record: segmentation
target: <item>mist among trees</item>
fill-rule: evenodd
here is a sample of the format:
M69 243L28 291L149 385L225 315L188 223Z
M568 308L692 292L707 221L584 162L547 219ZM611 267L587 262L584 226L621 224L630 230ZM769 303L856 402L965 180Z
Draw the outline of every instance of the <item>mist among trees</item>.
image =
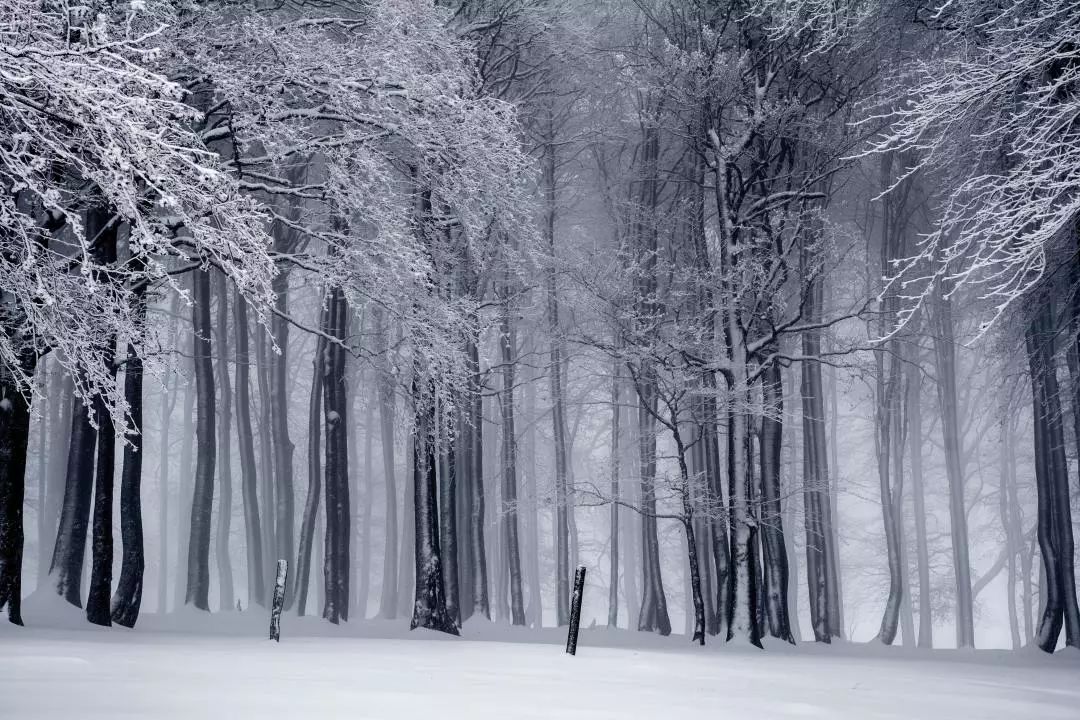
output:
M298 614L338 624L378 621L454 634L479 621L537 629L568 624L575 567L588 567L582 624L685 637L688 645L865 642L916 647L1080 647L1072 509L1080 494L1080 6L1069 0L732 0L461 0L116 1L6 0L0 4L0 606L15 625L81 607L89 624L139 627L141 617L198 612L268 619L278 559L289 561L281 634Z

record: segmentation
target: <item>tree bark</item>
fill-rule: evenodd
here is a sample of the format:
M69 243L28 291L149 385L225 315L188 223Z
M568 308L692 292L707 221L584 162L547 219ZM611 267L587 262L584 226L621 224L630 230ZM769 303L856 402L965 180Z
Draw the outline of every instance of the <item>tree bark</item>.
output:
M202 610L209 610L209 562L216 454L215 405L216 401L211 340L210 287L209 270L195 270L193 280L193 359L195 371L197 401L196 420L196 465L188 548L186 603Z
M1039 305L1025 335L1033 394L1033 410L1035 418L1035 463L1038 506L1037 533L1046 587L1045 599L1036 637L1037 645L1046 652L1054 652L1063 624L1066 631L1066 645L1077 647L1080 643L1080 612L1077 608L1074 568L1072 526L1059 385L1055 371L1053 342L1055 327L1052 302L1044 299Z
M563 352L555 271L553 266L546 275L546 295L548 328L551 338L549 375L551 384L553 437L555 460L555 492L556 616L558 626L564 626L569 622L570 582L570 544L567 454L563 368ZM542 230L547 251L554 262L556 255L555 234L556 207L556 157L554 119L549 108L546 118L548 138L542 149L541 164L541 181L544 209Z
M776 363L770 363L765 369L762 381L764 415L762 419L760 464L762 496L760 525L764 566L764 608L770 635L793 644L787 605L788 583L788 565L784 536L780 481L783 421L783 393L781 369Z
M277 558L292 558L294 551L293 525L294 521L293 460L294 445L289 437L288 422L288 349L289 326L284 318L288 313L288 274L274 276L275 306L278 314L272 322L274 340L280 352L270 360L269 417L273 451L275 535ZM294 591L298 584L294 583L290 588ZM292 593L287 587L287 598Z
M234 321L236 376L235 382L237 431L241 476L241 489L245 527L248 595L248 602L266 607L266 584L264 576L263 539L258 501L256 464L253 433L251 422L249 335L247 312L247 302L237 290L234 297ZM264 483L269 480L264 475Z
M379 618L392 619L397 616L398 594L398 532L397 491L395 476L394 447L394 412L395 398L391 371L390 352L387 323L381 308L376 304L373 309L376 338L376 352L382 356L381 366L377 372L376 384L379 408L381 452L382 456L385 506L384 515L385 528L382 585L380 599Z
M300 532L298 557L296 565L296 589L292 596L296 599L297 615L305 616L310 580L311 557L322 485L321 441L323 384L327 351L327 342L325 336L319 336L316 341L313 363L313 372L309 406L308 429L308 486ZM328 315L324 297L318 327L321 332L327 333Z
M410 629L420 627L458 635L458 628L446 609L443 582L438 523L436 461L433 432L436 419L434 398L420 392L418 377L414 377L412 395L416 404L416 415L413 436L413 476L415 511L415 597Z
M346 352L342 344L348 335L349 319L349 308L341 287L332 287L328 301L328 332L340 342L327 342L324 370L324 401L326 444L325 482L326 488L326 533L324 569L326 594L323 617L334 624L348 619L349 606L350 550L350 519L347 410L348 398L346 379Z
M20 391L13 372L4 364L0 364L0 611L7 609L9 622L22 626L21 607L21 580L24 536L23 521L23 506L25 490L25 475L30 429L30 406L27 396ZM33 375L36 358L28 352L20 357L23 374Z
M121 571L116 591L112 598L111 615L113 622L128 628L135 627L141 607L144 570L145 566L141 499L142 465L144 447L143 420L143 364L133 345L129 344L125 366L125 398L129 407L130 419L134 433L129 436L123 450L120 509L121 515L121 533L123 549ZM139 297L140 313L145 314L144 302Z
M930 588L930 565L922 458L922 444L923 440L921 394L922 373L919 349L916 345L912 361L907 367L908 381L908 446L910 458L914 522L915 522L917 563L919 594L917 647L924 648L933 648L933 627Z
M501 520L503 531L502 543L507 556L511 622L517 626L525 626L525 621L519 537L517 486L517 447L513 395L515 383L516 341L511 315L510 289L505 286L500 323L500 343L503 386L500 401L502 420L502 507Z
M944 289L937 287L932 315L934 323L934 343L938 393L949 490L950 531L956 587L957 621L957 647L974 647L974 622L967 524L967 508L965 499L963 470L961 456L958 401L956 387L955 348L951 303L944 293Z
M232 423L232 395L228 364L228 298L227 277L218 271L217 276L218 315L217 330L217 357L218 363L217 376L220 383L219 420L217 429L218 445L217 469L220 501L218 505L215 555L218 567L219 587L219 607L223 612L235 609L235 598L233 574L229 546L231 531L232 503L232 465L230 436Z
M478 614L487 619L491 618L488 590L488 580L485 541L485 501L483 477L483 404L478 336L470 334L466 344L466 357L469 375L469 403L472 446L470 452L471 528L470 564L473 582L472 587L473 609L471 614Z
M258 485L261 491L260 500L260 517L263 530L263 555L267 579L275 576L278 560L289 560L279 556L276 535L276 515L274 457L271 424L270 379L271 352L266 328L259 322L256 327L257 378L259 402L259 475L264 481Z
M619 569L619 526L620 494L619 490L620 478L620 435L621 401L620 395L621 383L620 361L616 358L613 362L611 385L611 404L612 418L611 422L610 459L610 489L611 497L609 517L609 589L607 626L615 629L618 625L619 595L618 591Z
M657 395L655 371L646 361L637 382L639 402L639 461L640 465L643 590L642 604L637 627L639 631L656 632L664 636L669 635L671 630L661 572L657 521L656 517L657 507L655 492L656 460L656 431Z
M169 564L169 535L168 516L170 485L169 481L170 457L170 419L177 400L179 382L177 378L173 377L172 391L168 392L168 380L166 380L166 390L162 395L160 414L159 463L159 539L158 614L163 615L167 612L168 606ZM178 301L175 296L172 307L174 317Z

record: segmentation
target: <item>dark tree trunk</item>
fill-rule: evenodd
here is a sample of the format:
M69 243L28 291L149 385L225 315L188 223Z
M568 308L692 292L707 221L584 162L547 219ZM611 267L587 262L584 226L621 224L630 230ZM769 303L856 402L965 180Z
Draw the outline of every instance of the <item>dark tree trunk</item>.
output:
M91 553L92 561L91 575L86 608L87 618L92 624L111 626L110 604L112 591L113 542L113 508L116 437L110 404L102 394L94 396L92 407L97 427L97 450L95 476ZM98 207L86 212L87 236L100 238L93 252L95 261L103 266L115 265L117 258L117 224L112 221L113 215L108 209ZM116 337L110 337L105 341L104 352L105 361L109 364L109 373L114 379L116 374L115 357Z
M350 518L347 409L348 399L346 380L346 351L342 344L348 335L349 319L349 308L341 288L335 287L329 291L327 331L340 342L327 341L323 381L326 445L325 449L326 529L324 560L325 591L324 618L335 624L342 620L348 621L350 564Z
M456 503L457 488L456 437L450 437L440 412L440 422L441 426L439 452L439 505L443 564L447 611L459 627L461 622L458 563L457 558L457 520Z
M232 393L228 367L229 323L227 277L222 273L217 273L218 284L217 293L218 298L217 349L218 368L217 374L220 385L219 423L217 428L218 446L217 468L219 491L218 518L215 549L219 578L219 608L224 611L235 609L235 598L233 574L229 546L232 512L232 465L230 436L232 421Z
M323 385L327 351L327 341L323 335L317 338L314 354L312 384L309 403L308 432L308 488L302 518L295 578L296 589L292 596L296 601L297 613L302 616L306 613L306 609L310 578L311 557L322 485L321 441ZM322 333L328 332L328 313L325 304L321 311L318 326Z
M250 368L249 351L249 332L247 314L247 302L237 290L234 297L235 352L236 370L236 411L238 444L241 474L241 489L245 528L247 568L248 602L266 607L266 585L264 577L263 540L257 491L257 474L251 418L251 407L249 377Z
M657 508L655 489L656 463L656 431L657 395L655 371L650 365L642 368L642 377L638 380L639 411L639 444L641 481L643 589L642 605L638 620L638 631L655 631L664 636L670 634L671 630L662 578L659 551L658 529L656 516Z
M74 606L82 608L81 582L93 488L94 459L97 432L90 421L90 409L81 398L73 397L72 404L70 441L68 453L64 497L50 571L57 593Z
M0 611L7 609L9 622L22 626L21 607L21 580L24 537L23 518L23 506L25 490L25 475L30 429L30 407L27 396L22 393L11 370L6 365L0 364ZM26 354L22 357L22 372L28 376L33 375L35 362L34 355ZM85 542L85 523L83 537Z
M688 558L688 575L693 616L692 629L692 641L704 646L706 631L706 618L697 541L695 535L694 517L695 511L689 468L687 462L687 449L679 429L679 420L677 413L673 412L670 422L676 447L681 483L680 493L682 504L682 514L681 519L685 535Z
M112 531L115 463L115 430L110 409L103 396L98 395L94 401L94 410L98 425L91 552L92 562L90 582L85 613L89 622L104 626L111 626L111 608L113 552L113 535Z
M500 327L500 342L503 386L500 401L502 420L502 464L503 468L502 505L503 549L508 555L508 575L512 624L524 626L525 622L520 554L517 503L517 449L513 392L515 384L516 338L511 318L510 289L506 288L503 300Z
M125 398L130 409L130 418L135 434L130 435L124 449L121 479L120 519L123 550L121 572L116 591L112 599L111 614L113 622L125 627L134 628L140 611L145 567L141 497L142 465L144 443L143 426L143 363L133 346L129 344L125 366ZM144 314L145 308L140 297L139 302Z
M414 377L412 395L416 404L416 414L413 435L413 469L415 536L415 594L410 629L420 627L458 635L457 625L447 611L444 592L438 525L436 459L434 436L436 419L434 397L420 393L420 379Z
M263 531L263 556L267 579L275 577L278 560L288 560L288 557L279 557L276 536L276 515L274 457L271 423L270 378L271 351L269 347L269 338L265 327L260 323L256 325L257 377L259 403L259 420L257 424L259 436L259 476L264 480L257 486L260 491L260 519Z
M820 362L806 360L801 363L802 408L803 426L804 515L806 536L807 575L811 621L816 641L827 643L842 634L838 624L838 603L836 551L831 545L836 541L832 527L832 506L827 449L823 387ZM814 329L802 332L802 354L808 358L820 357L821 352L821 332ZM822 296L820 281L816 279L807 291L810 321L818 318ZM815 261L807 255L804 259L804 265L809 265Z
M293 524L294 520L293 471L292 467L294 446L289 436L288 421L288 356L287 352L289 331L288 322L282 318L288 313L288 274L279 274L274 281L276 311L282 314L273 320L274 340L280 350L280 354L272 355L270 367L269 417L274 457L273 465L274 479L276 554L278 558L291 558L294 552ZM287 598L297 586L295 582L287 591Z
M713 560L716 567L715 607L716 623L715 634L725 639L730 639L734 608L734 577L729 539L732 533L729 508L723 497L719 437L716 424L717 412L715 401L707 398L705 406L706 421L703 427L703 450L705 457L706 487L706 501L713 522L712 547ZM706 378L707 388L712 391L716 389L714 376L708 374Z
M1055 370L1053 341L1055 330L1052 302L1042 299L1026 332L1026 343L1033 394L1033 409L1035 424L1035 463L1038 506L1037 533L1046 588L1045 599L1036 637L1037 645L1046 652L1054 652L1063 626L1066 631L1066 645L1080 647L1080 612L1077 608L1072 525L1069 501L1068 474L1060 398L1060 389Z
M196 439L196 465L188 548L186 603L202 610L209 610L210 553L215 467L217 448L215 408L216 401L211 340L210 285L209 270L196 270L193 277L193 359L195 371L197 402L195 435Z
M788 570L781 503L780 470L783 424L783 394L781 370L777 364L769 363L763 376L763 404L766 412L762 419L761 440L761 480L762 496L760 525L764 565L764 608L770 634L793 644L787 608Z

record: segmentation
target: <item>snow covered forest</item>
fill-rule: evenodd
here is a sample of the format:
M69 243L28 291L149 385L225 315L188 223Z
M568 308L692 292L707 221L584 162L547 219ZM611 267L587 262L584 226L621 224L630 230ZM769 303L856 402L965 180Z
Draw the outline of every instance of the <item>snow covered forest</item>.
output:
M278 560L288 561L281 648L295 626L328 637L425 629L534 643L569 623L574 569L587 568L581 644L643 647L739 646L752 667L813 668L791 645L864 643L929 648L1080 649L1073 536L1080 513L1080 3L1061 0L0 0L0 608L14 626L0 634L0 655L39 628L120 627L265 637ZM686 693L694 694L694 656L676 655ZM1045 667L1076 669L1074 649Z

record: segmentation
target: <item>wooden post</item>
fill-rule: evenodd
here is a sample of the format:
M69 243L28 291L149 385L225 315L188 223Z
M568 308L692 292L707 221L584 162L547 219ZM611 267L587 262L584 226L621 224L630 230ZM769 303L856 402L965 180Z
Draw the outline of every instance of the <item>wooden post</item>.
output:
M571 601L571 611L568 636L566 648L566 652L572 655L576 655L576 651L578 636L581 613L581 608L586 568L584 565L579 565L575 574L574 586Z
M279 559L277 562L276 578L272 603L272 608L270 628L270 639L279 642L280 638L280 618L284 602L288 563L286 559Z

